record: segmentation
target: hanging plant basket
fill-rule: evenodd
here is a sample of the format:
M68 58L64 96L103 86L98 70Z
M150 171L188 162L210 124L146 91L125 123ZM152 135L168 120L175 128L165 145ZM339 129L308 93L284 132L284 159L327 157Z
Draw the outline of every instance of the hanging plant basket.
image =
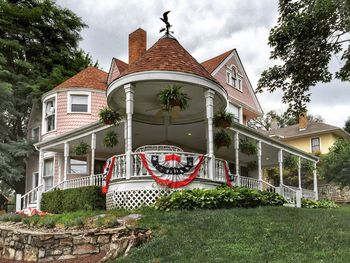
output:
M228 148L231 144L232 143L232 139L228 133L225 130L221 129L221 130L216 133L215 132L214 139L214 144L217 149L218 149L225 146Z
M240 152L244 153L244 154L248 155L248 156L257 154L257 146L255 142L246 138L244 139L240 139L240 143L239 146Z
M159 101L164 108L164 109L168 111L172 108L177 107L179 107L181 111L185 110L189 106L189 102L190 98L187 95L187 94L181 91L182 86L174 84L171 84L162 90L158 95L158 97Z
M213 120L214 122L215 127L227 128L232 126L234 121L235 116L232 114L225 111L221 111L215 115Z
M90 147L88 144L82 141L83 142L81 142L77 145L74 147L74 153L78 156L82 156L87 154Z
M100 121L103 123L107 125L111 125L112 124L117 125L117 124L121 119L121 115L119 112L115 111L112 110L107 107L105 107L101 109L99 113Z
M116 132L112 130L107 132L106 133L104 139L104 145L109 148L111 148L115 147L118 143L118 137Z

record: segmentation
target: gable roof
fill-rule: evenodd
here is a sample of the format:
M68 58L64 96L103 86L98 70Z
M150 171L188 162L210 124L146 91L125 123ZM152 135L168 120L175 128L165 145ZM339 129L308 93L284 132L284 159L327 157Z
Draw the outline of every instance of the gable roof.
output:
M273 135L281 137L283 139L285 139L297 137L304 137L309 136L315 134L324 133L328 133L326 132L332 133L332 132L336 133L341 137L350 139L350 135L340 128L335 126L324 123L312 122L308 122L308 127L304 130L299 130L299 124L289 126L272 130L265 132L269 135Z
M86 67L88 68L84 69L78 73L57 86L53 89L55 90L67 88L89 88L102 90L106 90L107 88L107 78L108 74L105 72L95 67Z
M211 73L229 56L232 52L234 49L229 50L215 57L205 61L201 63L208 72Z
M175 38L170 36L168 37L162 37L137 60L133 63L120 75L117 78L128 75L133 73L145 71L174 71L188 73L203 77L214 82L218 84L218 81L196 60L187 52Z
M123 72L128 68L129 64L128 64L121 60L116 58L113 58L111 64L110 69L108 74L107 83L108 84L109 84L115 79Z

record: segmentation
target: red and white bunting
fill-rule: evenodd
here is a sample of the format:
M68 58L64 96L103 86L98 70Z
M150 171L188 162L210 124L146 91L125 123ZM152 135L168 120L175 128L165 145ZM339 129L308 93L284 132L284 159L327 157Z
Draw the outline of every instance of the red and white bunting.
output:
M113 156L107 160L104 166L103 170L102 187L102 193L106 193L108 192L108 188L109 184L112 174L115 163L116 156Z
M165 185L171 188L179 188L184 186L188 184L194 180L198 174L201 167L204 159L204 155L192 156L187 156L183 154L153 154L141 153L140 155L142 162L144 166L155 181L161 185Z

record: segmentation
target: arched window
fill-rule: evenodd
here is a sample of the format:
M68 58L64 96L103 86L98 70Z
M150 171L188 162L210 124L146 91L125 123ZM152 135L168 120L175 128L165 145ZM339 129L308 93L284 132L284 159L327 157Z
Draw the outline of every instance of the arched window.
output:
M227 67L226 74L226 80L227 84L228 84L233 87L241 91L242 91L242 77L237 70L237 69L232 63L232 65Z

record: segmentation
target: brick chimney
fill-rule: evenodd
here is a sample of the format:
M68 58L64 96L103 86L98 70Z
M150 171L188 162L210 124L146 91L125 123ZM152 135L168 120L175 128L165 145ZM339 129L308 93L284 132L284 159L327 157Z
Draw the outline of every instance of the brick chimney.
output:
M307 129L308 123L308 121L307 112L303 112L305 113L301 113L299 116L299 130L303 130Z
M147 32L140 28L135 31L129 34L129 64L131 64L137 60L145 53L147 46Z

